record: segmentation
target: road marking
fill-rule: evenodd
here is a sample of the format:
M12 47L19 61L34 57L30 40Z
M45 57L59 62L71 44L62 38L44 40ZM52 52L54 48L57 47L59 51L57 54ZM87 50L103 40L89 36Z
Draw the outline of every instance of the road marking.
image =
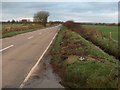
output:
M25 84L28 80L33 72L40 62L44 55L47 51L55 38L57 34L58 33L56 33L47 47L43 53L39 58L37 62L32 68L28 74L27 76L22 83L19 88L23 88Z
M30 37L28 37L28 39L32 39L34 37L32 36Z
M14 46L15 45L11 45L7 47L0 50L0 52L4 51L5 50Z

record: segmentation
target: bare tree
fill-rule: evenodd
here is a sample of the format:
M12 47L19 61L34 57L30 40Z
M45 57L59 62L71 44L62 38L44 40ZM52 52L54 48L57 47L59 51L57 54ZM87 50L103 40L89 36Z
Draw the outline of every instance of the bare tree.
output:
M49 12L45 11L40 11L36 13L35 13L33 18L34 22L38 22L42 24L42 25L46 27L47 21L49 14Z
M16 21L14 19L10 22L12 23L15 23Z

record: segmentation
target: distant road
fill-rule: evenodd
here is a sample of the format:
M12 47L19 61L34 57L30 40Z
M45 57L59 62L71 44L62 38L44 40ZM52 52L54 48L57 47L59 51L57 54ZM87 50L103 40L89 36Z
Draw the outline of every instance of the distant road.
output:
M13 37L3 39L2 42L2 50L1 48L0 53L2 53L2 80L3 78L2 83L3 84L2 87L5 88L18 88L24 80L26 76L27 76L31 69L35 64L46 49L53 38L56 34L60 28L61 25L57 25L59 26L56 26L40 30L34 31L35 32L30 32L23 34L18 35Z

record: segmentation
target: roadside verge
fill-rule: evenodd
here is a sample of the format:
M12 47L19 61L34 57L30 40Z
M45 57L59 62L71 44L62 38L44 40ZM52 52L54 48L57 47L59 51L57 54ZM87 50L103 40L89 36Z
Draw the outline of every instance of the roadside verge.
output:
M52 64L55 70L60 76L62 79L61 83L66 87L71 88L118 88L118 65L119 61L112 56L109 55L102 50L101 49L90 42L86 40L77 33L71 31L66 29L64 26L60 31L57 37L53 46L52 53Z

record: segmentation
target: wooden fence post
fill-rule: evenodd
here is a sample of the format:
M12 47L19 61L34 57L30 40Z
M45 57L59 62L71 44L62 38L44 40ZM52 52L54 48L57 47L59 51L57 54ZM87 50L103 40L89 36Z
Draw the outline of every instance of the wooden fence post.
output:
M109 40L112 40L112 35L110 31L109 36Z

